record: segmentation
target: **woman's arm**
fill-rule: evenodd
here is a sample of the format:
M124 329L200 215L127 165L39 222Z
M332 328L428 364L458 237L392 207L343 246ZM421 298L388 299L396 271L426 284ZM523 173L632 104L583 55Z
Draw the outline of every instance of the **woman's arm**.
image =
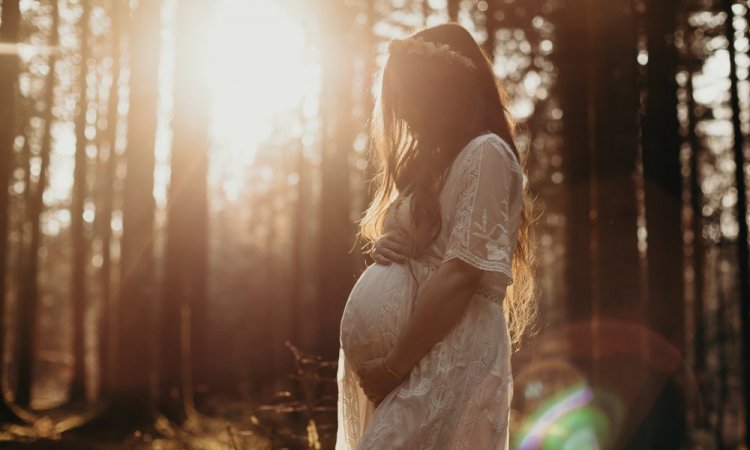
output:
M448 205L446 228L448 239L442 265L425 283L417 299L413 313L394 347L385 358L377 358L364 364L359 372L361 384L367 396L377 402L394 389L422 358L456 326L463 316L484 272L500 272L512 280L511 262L515 244L514 232L520 213L523 177L512 148L495 134L478 141L477 145L466 150L470 152L463 161L457 187L458 191L454 204Z
M417 302L412 315L395 346L386 357L385 365L404 376L409 373L430 350L450 332L462 317L479 283L483 271L457 258L454 258L442 264L432 276L427 280L416 301Z

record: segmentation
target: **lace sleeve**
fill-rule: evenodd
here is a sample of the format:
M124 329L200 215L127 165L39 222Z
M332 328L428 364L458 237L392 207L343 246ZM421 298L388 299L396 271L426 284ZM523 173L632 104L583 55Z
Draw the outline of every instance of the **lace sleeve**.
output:
M453 208L448 214L448 241L443 262L458 258L482 270L504 274L508 283L512 283L512 257L516 244L518 221L520 216L522 187L522 171L515 156L507 143L494 134L465 150L469 152L462 163L456 200Z

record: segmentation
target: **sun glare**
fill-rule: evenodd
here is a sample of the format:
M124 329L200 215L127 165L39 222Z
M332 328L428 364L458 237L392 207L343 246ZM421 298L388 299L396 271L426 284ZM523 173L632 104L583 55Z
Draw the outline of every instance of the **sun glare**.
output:
M294 110L306 97L314 95L318 88L318 71L314 62L309 60L303 26L282 9L277 3L263 0L222 0L217 2L211 36L208 66L213 102L212 119L212 131L215 148L221 151L233 163L248 163L252 161L259 144L270 135L274 120L283 114L294 114Z

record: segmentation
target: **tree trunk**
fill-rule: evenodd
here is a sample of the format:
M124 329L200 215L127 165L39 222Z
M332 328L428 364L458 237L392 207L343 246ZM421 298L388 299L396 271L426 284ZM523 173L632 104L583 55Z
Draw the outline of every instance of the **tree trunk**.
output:
M705 269L706 265L705 250L706 243L703 237L704 224L701 179L699 168L701 149L701 145L696 132L697 120L695 109L692 68L690 68L687 93L688 122L688 139L691 147L690 164L690 188L691 208L693 213L691 226L693 235L692 252L692 259L694 279L693 284L694 299L693 314L694 331L693 335L694 369L698 383L698 391L702 392L707 377L706 368L706 339L704 310L705 306ZM699 412L696 406L697 419L697 425L703 428L707 427L707 418L705 414Z
M638 92L635 42L636 28L632 2L626 0L609 2L605 6L590 0L595 32L591 39L595 67L591 69L590 78L593 92L589 100L592 107L588 112L589 146L593 151L591 158L594 224L592 246L594 316L631 320L641 320L641 308L639 268L640 264L637 239L637 211L635 178L638 143Z
M123 189L123 229L121 259L121 280L117 316L115 371L112 375L112 400L108 414L114 421L129 425L148 423L152 421L153 404L150 388L152 352L154 344L153 305L156 300L155 291L153 246L155 202L153 196L157 112L161 1L141 1L132 14L130 48L130 98L127 145L124 155L127 171Z
M598 2L594 0L569 0L559 5L556 27L556 58L560 76L558 90L563 111L564 164L568 188L566 266L568 308L571 322L587 328L587 338L568 343L570 358L587 375L592 388L606 391L635 392L648 381L646 376L632 376L624 384L621 375L624 370L632 374L634 363L644 364L643 342L633 342L633 353L624 355L607 352L608 337L604 336L607 321L639 322L641 318L640 265L637 237L638 207L637 203L638 101L635 16L632 2L625 0ZM625 425L633 429L641 417L638 411L630 411Z
M679 56L675 42L676 22L679 5L677 1L648 0L644 17L649 60L646 70L646 96L645 113L642 118L642 135L646 220L648 233L647 242L647 322L650 330L659 334L683 355L685 348L684 321L685 300L683 278L684 267L682 225L682 197L683 185L680 156L681 139L677 111L677 84L676 79ZM674 433L665 434L655 426L650 429L652 439L658 439L658 445L652 440L651 444L660 448L680 448L685 429L685 416L684 399L680 390L668 389L657 401L661 403L653 406L672 419Z
M172 170L169 188L165 284L161 315L161 411L172 420L181 424L193 410L192 383L205 384L205 372L211 366L206 354L207 238L208 215L207 206L208 110L207 84L201 69L201 49L207 40L204 24L210 11L209 3L199 0L183 0L178 7L174 121L174 143L171 161Z
M75 123L76 133L76 146L74 176L73 195L71 209L71 230L73 250L71 295L73 300L73 376L69 399L74 402L84 401L86 396L85 372L84 320L87 307L86 268L88 264L87 240L85 234L85 225L83 216L87 187L87 160L86 149L88 142L85 132L87 124L86 116L88 108L87 91L87 79L89 50L88 46L89 24L91 6L89 0L84 0L82 4L83 11L80 20L81 37L80 42L81 70L79 80L79 97L77 114Z
M563 160L568 198L567 206L565 267L567 284L568 314L572 322L586 319L592 314L592 275L591 240L592 225L589 212L592 206L590 187L591 182L590 155L590 132L586 119L590 115L588 110L593 94L593 86L589 86L593 51L589 38L593 19L587 11L582 15L580 1L568 0L559 6L556 19L557 40L556 45L556 64L559 69L558 91L563 112Z
M41 239L40 227L41 223L40 217L44 208L43 196L47 183L47 174L50 158L52 142L51 129L53 119L54 96L56 53L51 52L48 62L49 68L45 82L45 107L44 126L40 156L41 160L39 178L34 189L30 193L30 201L26 218L30 227L29 247L22 251L26 254L21 269L19 297L21 301L19 310L20 316L18 332L17 351L19 366L18 400L20 405L29 406L33 373L32 369L36 347L38 308L38 251ZM59 20L58 1L52 1L52 33L49 45L54 49L59 45L58 24Z
M460 0L448 0L447 6L447 10L450 21L454 22L458 22L458 15L460 8Z
M363 97L365 104L365 110L369 112L373 111L375 103L372 93L373 83L378 82L377 72L378 70L377 59L379 52L378 48L380 39L375 30L377 23L383 18L373 2L368 2L366 11L367 17L367 24L366 35L363 40L367 50L367 54L365 62L365 81L364 85L365 91ZM376 178L378 171L377 164L373 161L369 152L365 155L367 158L364 173L364 177L367 187L361 191L360 203L366 208L371 203L373 194L376 190L371 186L371 181ZM423 9L425 16L425 26L428 17L433 13L428 0L423 1ZM370 150L372 150L373 143L370 141Z
M632 343L631 352L627 354L602 354L609 342L601 337L607 332L606 321L643 322L642 270L638 239L638 202L639 190L637 165L639 142L638 112L639 106L638 72L635 45L637 41L636 20L633 1L625 0L602 3L595 0L588 0L587 4L594 33L588 40L593 52L588 78L592 93L588 100L590 107L587 118L592 175L590 189L592 226L591 236L592 352L593 367L592 382L595 388L625 392L630 390L645 391L630 409L623 426L631 430L639 426L650 409L652 399L647 395L652 388L648 360L645 356L647 336L645 330L641 332L641 339ZM636 372L624 383L620 377L624 371ZM633 448L652 448L647 445ZM633 446L629 440L625 446Z
M112 286L112 264L110 250L112 234L111 221L113 209L115 175L118 159L116 152L116 144L119 119L118 105L120 101L119 92L119 85L121 77L121 63L122 27L128 12L123 0L115 0L112 6L112 83L109 88L107 112L107 125L104 131L103 146L107 149L106 158L103 162L103 174L98 173L102 181L98 183L101 197L101 212L96 215L97 220L96 227L102 243L102 264L100 272L102 291L101 306L98 326L99 346L99 353L98 364L101 383L101 391L105 397L111 392L112 358L112 327L113 323Z
M745 446L750 448L750 250L748 246L747 197L745 172L746 166L744 151L744 137L742 129L735 43L735 30L733 24L734 12L732 7L735 2L731 0L722 0L722 9L726 15L725 30L728 43L728 50L730 62L730 100L732 112L733 140L735 168L735 187L737 191L737 217L739 229L737 238L738 252L738 266L740 290L740 302L742 337L742 375L744 388L744 411Z
M729 370L730 358L728 350L731 338L730 333L726 326L716 326L716 341L717 349L716 374L718 381L717 397L716 400L717 410L716 421L714 425L716 436L716 448L720 450L730 449L725 441L725 427L727 412L726 406L729 399ZM723 288L719 287L717 290L717 298L716 317L719 324L732 323L727 315L727 296ZM714 277L718 280L723 279L718 264L714 268ZM726 250L726 243L724 238L721 238L719 244L719 251L722 252Z
M349 254L354 238L354 228L350 217L351 197L349 182L349 158L352 148L354 130L351 123L352 105L353 55L351 45L349 11L335 11L328 16L334 22L323 46L325 50L322 64L324 68L322 93L323 143L321 162L321 180L319 257L319 299L320 317L325 319L321 327L322 332L321 353L328 359L335 359L338 353L339 331L338 325L354 276Z
M297 145L296 166L295 170L298 176L296 188L296 199L294 211L292 245L292 287L290 295L291 310L293 315L292 332L292 343L297 346L303 348L308 344L308 337L303 329L310 316L306 317L308 306L306 301L307 297L305 287L308 283L305 244L308 234L306 230L309 228L308 220L309 214L309 192L310 188L309 173L310 167L304 152L304 147L301 142Z
M500 10L500 5L498 0L487 0L487 9L485 15L485 24L487 32L487 39L484 43L483 48L489 59L494 62L495 50L497 40L496 36L497 32L500 27L500 23L497 18L497 14Z
M666 2L662 0L649 0L645 17L649 59L647 70L647 96L645 114L642 119L643 129L643 161L645 181L646 221L648 225L648 316L651 329L661 334L678 349L684 349L683 316L683 241L681 237L682 180L679 154L681 141L677 111L677 75L678 53L674 41L674 34L676 30L676 2Z
M18 64L17 53L0 53L0 214L0 281L0 382L6 379L4 359L6 328L5 282L7 246L7 236L9 205L9 198L8 187L12 170L13 152L13 145L16 135L16 88L18 80ZM0 20L0 44L8 44L12 45L17 43L20 19L19 0L8 0L2 2L2 16ZM6 403L4 396L0 395L0 422L14 420L18 420Z

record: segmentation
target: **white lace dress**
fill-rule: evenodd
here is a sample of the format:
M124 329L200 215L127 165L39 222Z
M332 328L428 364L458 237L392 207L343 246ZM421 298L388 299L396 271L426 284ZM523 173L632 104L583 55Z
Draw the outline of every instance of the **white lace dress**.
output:
M425 256L408 264L370 265L362 274L350 294L341 322L338 374L338 425L336 450L427 449L460 449L483 450L508 449L508 424L512 385L509 336L502 308L506 286L512 282L511 261L516 242L521 207L522 171L509 145L495 134L489 133L473 138L457 156L450 169L440 197L442 226L440 234ZM356 371L364 361L388 354L410 317L417 291L443 261L458 258L485 271L477 291L463 316L453 330L425 356L402 383L375 408L360 388ZM396 201L386 217L386 228L409 224L409 196Z

